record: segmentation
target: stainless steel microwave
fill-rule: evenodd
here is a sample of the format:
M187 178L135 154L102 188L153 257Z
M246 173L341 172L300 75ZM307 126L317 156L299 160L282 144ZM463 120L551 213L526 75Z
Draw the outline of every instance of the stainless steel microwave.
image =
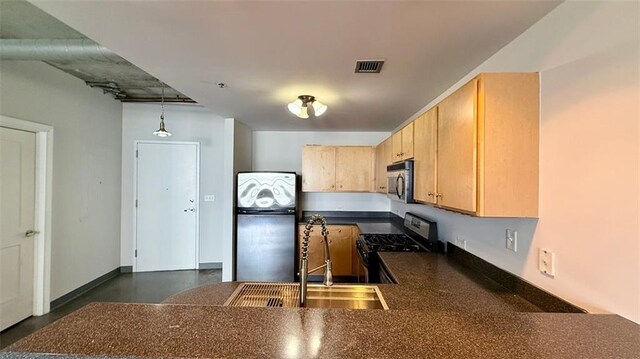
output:
M391 199L407 203L414 203L413 192L413 187L414 183L413 179L414 171L413 160L408 160L403 162L392 164L387 166L388 190L387 196Z

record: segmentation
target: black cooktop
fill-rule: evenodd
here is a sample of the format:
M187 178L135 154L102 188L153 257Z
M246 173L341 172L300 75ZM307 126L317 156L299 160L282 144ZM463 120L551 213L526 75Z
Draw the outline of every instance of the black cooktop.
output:
M419 252L426 251L426 249L418 244L406 234L362 234L360 237L361 245L362 249L368 252L395 251L396 252Z

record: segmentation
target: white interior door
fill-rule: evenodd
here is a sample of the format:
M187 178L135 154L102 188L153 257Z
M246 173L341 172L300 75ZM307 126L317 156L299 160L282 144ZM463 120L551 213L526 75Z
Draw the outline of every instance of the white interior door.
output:
M193 269L197 268L198 184L198 144L192 144L164 142L166 143L137 143L137 173L136 244L135 271L151 271Z
M0 331L28 317L33 314L34 268L34 237L36 233L27 231L34 231L35 209L35 133L5 128L0 128Z

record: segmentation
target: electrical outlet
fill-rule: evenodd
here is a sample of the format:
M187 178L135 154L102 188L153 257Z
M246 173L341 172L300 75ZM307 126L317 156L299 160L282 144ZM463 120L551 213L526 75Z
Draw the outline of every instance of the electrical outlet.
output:
M555 276L555 253L550 251L546 249L540 248L539 251L539 269L542 273L552 277Z
M461 248L466 250L466 240L463 238L459 236L456 236L454 243L457 246Z
M207 202L214 202L215 200L215 195L205 195L204 197L204 201Z
M513 251L513 252L517 252L517 231L510 229L506 229L506 248Z

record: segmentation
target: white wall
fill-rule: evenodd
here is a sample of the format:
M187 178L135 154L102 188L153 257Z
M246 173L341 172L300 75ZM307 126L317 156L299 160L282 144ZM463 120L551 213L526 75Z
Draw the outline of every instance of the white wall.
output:
M240 171L247 171L252 169L252 150L253 146L252 131L249 127L237 120L232 118L224 119L224 135L227 140L224 145L224 173L223 180L225 211L223 215L224 223L222 235L223 241L223 260L222 281L230 281L234 279L235 241L235 215L234 211L235 207L236 174Z
M0 61L0 114L54 126L52 214L51 283L50 299L55 299L120 266L119 254L120 250L119 228L120 222L121 119L122 107L120 102L96 89L90 89L80 80L41 62L24 62Z
M134 192L135 141L140 140L167 141L187 141L200 143L200 253L200 263L220 263L223 259L222 249L223 215L226 208L223 199L223 180L224 164L223 144L225 140L224 131L224 120L203 107L192 105L165 105L165 118L166 128L174 135L164 139L155 136L151 133L159 126L160 104L136 104L128 103L123 105L122 114L122 171L121 248L120 260L123 266L133 265L134 236L133 230ZM215 195L216 200L212 202L204 202L204 195Z
M253 155L253 131L248 126L238 120L234 121L235 126L234 133L234 175L241 171L252 171Z
M522 278L594 313L616 313L640 323L640 176L640 108L640 55L639 3L635 2L565 2L453 86L441 96L424 108L428 109L480 72L539 71L541 75L540 190L539 222L533 219L479 219L418 205L407 206L392 204L391 211L401 215L408 210L426 215L438 221L440 233L444 240L453 241L458 235L467 240L467 250ZM555 252L557 257L557 275L553 278L542 275L537 268L538 250L541 246ZM518 253L505 250L505 228L518 229Z
M386 132L343 132L255 131L253 135L253 170L260 171L294 171L301 175L302 163L302 147L307 144L332 145L376 145L391 134ZM389 211L389 200L383 195L364 193L302 193L300 200L300 210L332 210L355 211Z

